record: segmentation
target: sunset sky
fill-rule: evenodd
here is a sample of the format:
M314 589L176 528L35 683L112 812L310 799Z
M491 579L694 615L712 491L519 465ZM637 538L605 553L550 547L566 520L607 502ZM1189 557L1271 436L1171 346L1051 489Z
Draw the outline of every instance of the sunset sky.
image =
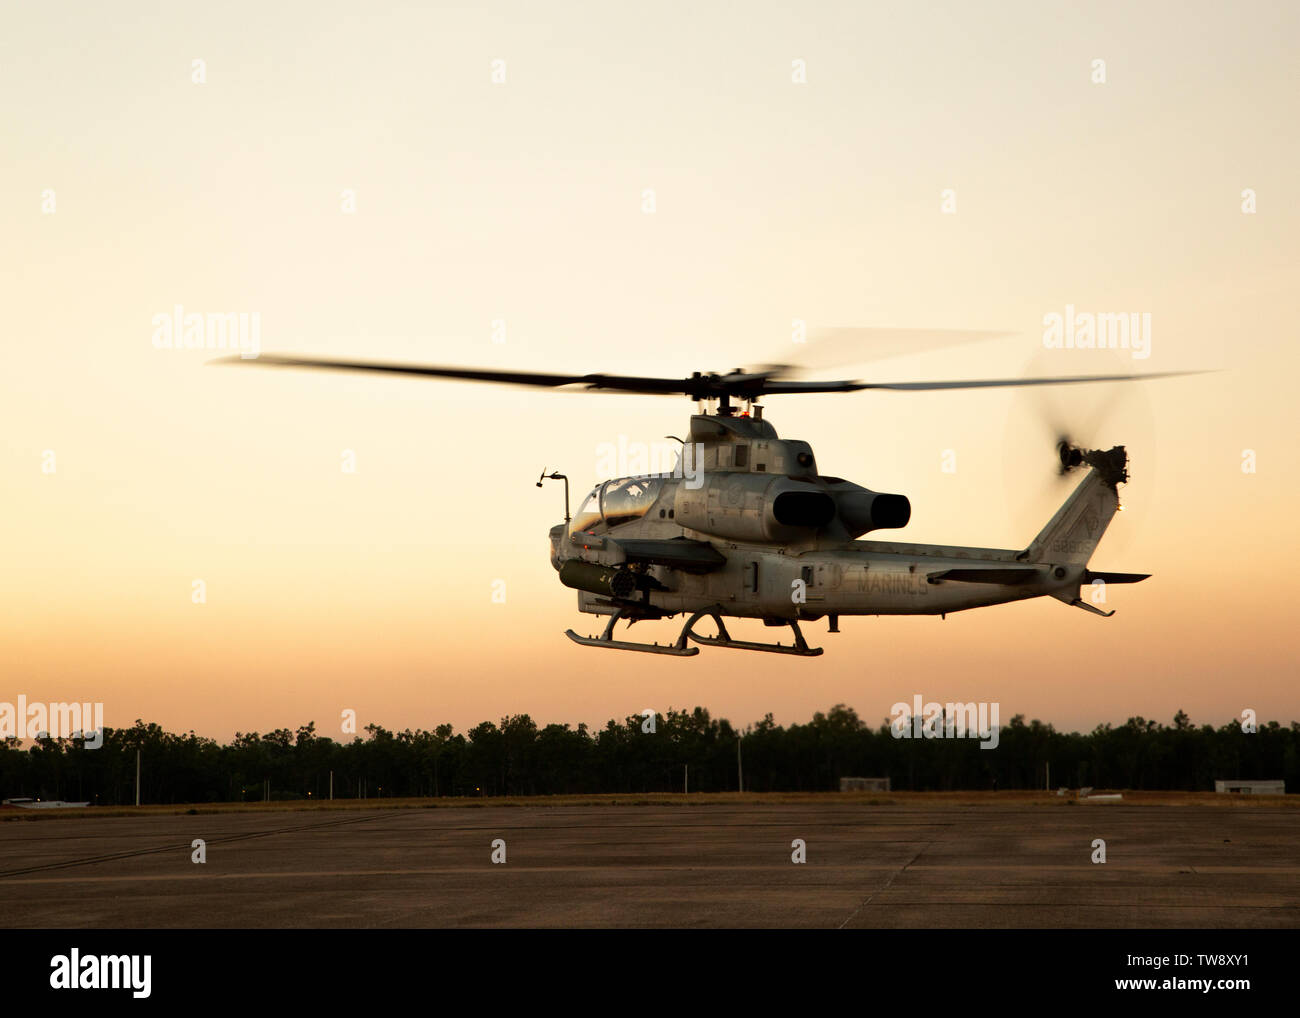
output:
M336 738L342 709L391 729L473 724L513 713L572 724L699 704L735 722L801 722L841 701L878 724L897 700L986 700L1069 731L1140 716L1222 724L1252 707L1262 719L1300 720L1297 408L1300 118L1300 10L1294 3L664 4L640 7L566 1L552 4L24 4L8 10L1 38L0 290L7 313L0 391L0 501L9 539L0 581L0 701L102 701L110 727L144 719L218 738L308 722ZM185 311L259 314L263 351L557 371L681 375L801 357L790 324L1004 330L1002 339L826 372L826 376L904 380L1215 369L1212 373L1127 386L1056 389L1046 399L1013 390L771 397L766 413L782 436L811 441L822 471L911 498L914 518L900 540L1024 548L1070 490L1054 476L1050 414L1068 422L1083 443L1129 445L1133 480L1092 565L1154 577L1110 593L1108 621L1045 599L937 618L846 618L838 636L807 624L816 660L709 650L685 660L582 649L562 634L600 632L548 564L547 529L563 517L559 485L533 486L542 467L571 476L574 506L595 480L600 445L684 435L694 404L683 398L574 394L395 378L206 366L220 351L155 348L153 316ZM1044 315L1078 310L1151 314L1151 354L1043 347ZM681 621L636 626L637 639L671 639Z

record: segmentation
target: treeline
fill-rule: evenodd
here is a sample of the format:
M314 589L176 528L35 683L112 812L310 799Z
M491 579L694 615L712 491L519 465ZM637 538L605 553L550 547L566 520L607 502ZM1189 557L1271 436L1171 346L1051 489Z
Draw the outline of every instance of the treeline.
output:
M778 726L770 715L741 731L701 707L658 715L650 732L647 719L638 714L595 731L555 724L540 728L525 714L483 723L463 735L449 726L395 733L374 724L345 744L317 734L314 726L237 735L228 746L192 733L177 735L138 720L133 728L106 729L102 746L88 750L80 740L41 739L27 746L12 738L0 749L0 796L73 800L112 806L134 802L137 750L141 761L142 803L258 801L268 792L272 800L329 798L332 771L334 798L671 792L736 791L742 770L745 791L835 790L841 776L889 777L895 790L1025 789L1046 787L1048 765L1053 786L1212 791L1216 779L1284 778L1290 791L1300 788L1300 723L1261 725L1256 733L1243 732L1238 722L1195 728L1181 710L1169 726L1136 717L1117 727L1106 724L1087 734L1056 732L1051 725L1017 716L1001 730L997 748L982 749L977 739L895 739L887 723L872 729L849 707L840 704L803 725Z

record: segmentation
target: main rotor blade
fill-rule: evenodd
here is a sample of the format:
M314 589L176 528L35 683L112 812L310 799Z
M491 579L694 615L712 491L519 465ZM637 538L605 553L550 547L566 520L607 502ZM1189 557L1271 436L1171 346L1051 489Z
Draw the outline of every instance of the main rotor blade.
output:
M649 394L680 394L691 381L644 377L595 374L576 375L420 365L385 362L340 360L268 354L246 359L238 356L214 359L213 364L237 364L372 373L388 373L538 387L560 387L570 385L583 385L595 389L610 389Z
M925 391L979 388L1011 387L1086 383L1116 381L1140 381L1165 377L1172 377L1207 373L1203 371L1174 371L1132 375L1125 374L1107 375L1042 377L1021 379L979 380L931 382L869 383L856 383L854 387L858 389L881 389L911 391ZM782 391L774 386L767 388L769 392Z
M1133 381L1198 373L1202 372L1169 372L1140 375L1102 375L1017 379L922 382L875 383L845 380L803 381L780 378L778 368L756 373L696 374L683 379L599 374L578 375L343 360L269 354L247 359L237 356L220 358L210 363L254 365L374 373L388 373L538 387L582 386L589 390L617 391L644 394L682 394L701 400L729 396L748 400L771 394L801 394L876 390L923 391L1067 384L1113 381Z

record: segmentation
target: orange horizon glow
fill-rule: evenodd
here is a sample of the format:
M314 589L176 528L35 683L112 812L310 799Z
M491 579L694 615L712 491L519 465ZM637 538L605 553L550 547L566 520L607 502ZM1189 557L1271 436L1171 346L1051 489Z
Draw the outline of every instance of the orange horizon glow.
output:
M875 727L897 700L986 701L1068 732L1141 715L1168 724L1178 710L1217 728L1252 708L1262 722L1300 720L1295 606L1300 599L1296 304L1300 216L1291 197L1300 141L1292 49L1300 14L1289 4L1059 8L1012 2L991 10L758 7L738 25L727 9L674 8L663 18L605 9L378 10L360 19L298 3L217 11L24 7L0 41L0 81L10 99L0 263L10 317L0 389L0 475L9 542L0 589L0 701L102 701L110 728L143 720L220 739L309 723L336 739L342 710L395 731L529 714L541 727L700 706L743 727L770 713L785 726L844 702ZM409 379L208 365L228 351L156 347L154 317L179 307L201 313L258 313L262 351L529 370L675 375L798 359L791 323L1002 330L1004 338L815 374L891 381L1217 369L1211 373L1111 388L771 397L763 407L780 435L810 441L821 471L912 499L912 523L872 539L1023 548L1069 492L1053 473L1052 423L1086 429L1085 442L1128 445L1133 478L1092 565L1153 578L1109 593L1107 621L1044 599L935 618L843 618L840 635L803 627L822 658L795 659L710 649L683 661L578 648L562 632L599 633L605 620L581 615L549 564L546 531L563 517L561 485L533 486L542 467L569 474L573 510L597 477L600 444L683 436L695 404L686 399L541 391ZM1066 310L1151 315L1150 355L1044 346L1045 318ZM675 637L680 621L637 624L635 639ZM791 82L791 60L806 61L807 84ZM1106 59L1107 81L1090 81L1093 59Z

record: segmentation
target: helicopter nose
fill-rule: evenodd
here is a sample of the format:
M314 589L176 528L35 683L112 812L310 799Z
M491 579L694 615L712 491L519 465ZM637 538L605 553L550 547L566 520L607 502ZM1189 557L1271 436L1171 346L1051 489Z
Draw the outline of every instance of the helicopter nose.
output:
M560 567L560 555L559 553L560 543L565 531L565 524L557 524L551 528L548 535L551 548L551 552L550 557L552 566L558 571Z

